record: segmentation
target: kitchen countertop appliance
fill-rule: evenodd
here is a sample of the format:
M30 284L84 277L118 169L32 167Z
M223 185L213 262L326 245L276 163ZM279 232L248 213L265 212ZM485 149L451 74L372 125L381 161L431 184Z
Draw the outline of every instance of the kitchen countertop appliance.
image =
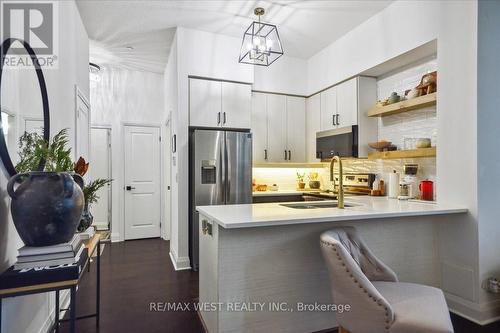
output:
M190 170L189 179L189 254L192 270L198 270L199 260L199 215L196 210L196 206L215 205L246 204L252 203L252 135L247 129L242 131L196 128L190 129L189 152L189 166Z
M343 175L343 179L344 193L354 195L369 195L371 191L373 183L377 175L369 173L363 174L359 173L349 173ZM334 175L336 187L337 187L339 183L339 174ZM337 191L337 189L334 190Z

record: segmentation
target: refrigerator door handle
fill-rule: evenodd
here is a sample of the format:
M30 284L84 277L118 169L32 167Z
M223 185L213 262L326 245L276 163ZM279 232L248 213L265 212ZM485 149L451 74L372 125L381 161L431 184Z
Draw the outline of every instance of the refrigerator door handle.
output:
M219 175L220 182L218 185L218 192L221 196L221 201L224 205L226 201L225 191L226 175L226 166L224 160L224 153L223 146L225 146L225 142L226 141L221 138L219 140L219 162L220 160Z
M227 139L226 134L224 134L224 151L225 177L225 184L226 188L225 195L225 199L226 205L229 200L230 202L230 180L231 168L232 168L229 156L229 153Z

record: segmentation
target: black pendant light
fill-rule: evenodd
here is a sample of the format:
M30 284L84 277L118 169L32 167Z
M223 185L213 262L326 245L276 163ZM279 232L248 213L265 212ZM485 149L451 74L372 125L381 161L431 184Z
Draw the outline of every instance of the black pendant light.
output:
M239 62L256 65L267 66L271 64L284 54L283 49L276 25L261 23L261 17L266 11L260 7L254 9L254 14L258 16L258 22L254 21L247 29L244 34L240 52Z

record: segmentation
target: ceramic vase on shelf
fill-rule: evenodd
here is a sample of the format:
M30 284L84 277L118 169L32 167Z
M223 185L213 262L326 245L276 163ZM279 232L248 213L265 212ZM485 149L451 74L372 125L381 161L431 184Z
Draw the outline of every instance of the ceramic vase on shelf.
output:
M7 187L8 193L12 199L11 206L11 211L14 224L21 238L26 246L48 246L70 241L74 235L81 218L84 206L83 183L83 178L78 175L65 172L30 172L13 176L9 181ZM19 183L16 189L13 188Z
M77 229L78 232L82 232L86 230L92 225L93 221L93 216L90 211L88 203L85 203L82 215L78 226Z

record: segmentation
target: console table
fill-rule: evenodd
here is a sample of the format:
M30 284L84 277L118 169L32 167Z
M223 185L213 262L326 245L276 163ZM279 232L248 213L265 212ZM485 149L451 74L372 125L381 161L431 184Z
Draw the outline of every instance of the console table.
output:
M55 319L52 331L59 332L59 327L61 322L69 321L70 325L70 332L75 333L75 324L76 320L95 317L96 321L96 326L99 326L100 310L100 263L101 241L99 235L95 234L92 238L84 242L88 251L88 255L84 262L80 264L81 268L77 278L73 279L59 279L55 278L52 280L37 284L23 284L14 288L6 288L0 287L0 333L1 333L1 321L2 299L5 298L55 291ZM97 279L96 288L96 313L80 316L76 316L76 291L78 286L85 271L90 269L91 260L94 253L96 253L96 275ZM60 291L65 289L70 289L70 315L69 319L59 319L60 312L59 295ZM69 309L61 309L63 311ZM0 279L1 282L1 274Z

